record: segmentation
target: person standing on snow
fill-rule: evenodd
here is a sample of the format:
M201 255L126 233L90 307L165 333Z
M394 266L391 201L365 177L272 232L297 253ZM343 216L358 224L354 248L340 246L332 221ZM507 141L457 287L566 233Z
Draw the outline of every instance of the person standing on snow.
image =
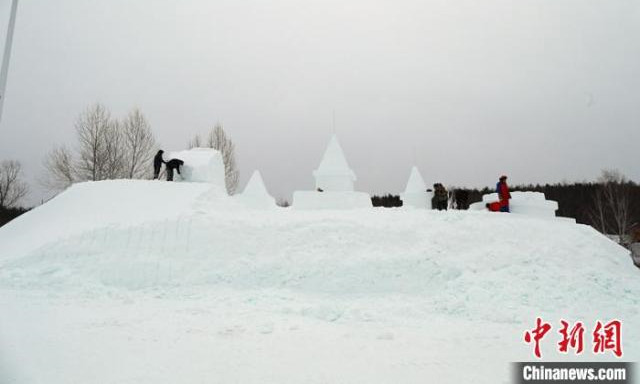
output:
M158 179L160 173L161 167L164 162L163 158L162 157L164 151L163 150L159 150L155 156L153 160L154 171L154 175L153 180Z
M500 177L499 181L496 186L496 191L498 195L500 206L500 212L510 212L509 207L509 200L511 197L508 186L506 182L507 176L504 175Z
M434 186L434 194L432 200L432 209L443 210L447 210L448 202L448 193L444 186L440 183L436 183Z

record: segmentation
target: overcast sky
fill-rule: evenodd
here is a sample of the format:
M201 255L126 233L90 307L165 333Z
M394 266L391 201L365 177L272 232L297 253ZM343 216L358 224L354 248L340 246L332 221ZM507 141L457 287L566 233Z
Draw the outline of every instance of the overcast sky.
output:
M439 181L447 185L492 186L500 174L507 173L512 184L595 179L602 168L618 168L629 177L640 182L640 2L633 0L509 0L421 0L417 1L335 0L20 0L3 117L0 126L0 158L21 160L32 191L30 202L38 202L45 194L37 184L44 154L55 144L73 144L75 118L89 105L99 101L120 117L133 107L139 107L147 117L164 150L183 149L190 137L221 122L236 144L243 187L254 168L262 172L268 189L277 197L290 197L292 190L313 188L312 170L316 168L333 130L332 114L335 110L335 129L350 164L358 176L357 189L374 193L402 191L413 163L417 165L428 184ZM4 41L11 0L0 0L0 38Z

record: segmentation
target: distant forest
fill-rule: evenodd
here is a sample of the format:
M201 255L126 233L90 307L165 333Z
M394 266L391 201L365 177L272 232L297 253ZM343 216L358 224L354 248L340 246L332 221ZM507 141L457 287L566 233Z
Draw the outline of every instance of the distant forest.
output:
M546 199L557 201L559 206L557 216L574 218L578 223L590 225L601 231L602 224L597 221L597 199L604 185L600 183L575 183L568 184L522 185L510 186L510 191L526 191L541 192L545 194ZM494 193L494 189L487 188L481 189L457 188L450 190L450 209L468 209L470 204L482 201L483 194ZM640 185L630 182L624 184L626 198L628 199L628 227L640 222ZM372 196L372 202L374 206L387 207L398 207L403 205L400 196L388 194L383 196ZM605 226L607 233L617 233L612 228L616 228L615 215L605 214Z

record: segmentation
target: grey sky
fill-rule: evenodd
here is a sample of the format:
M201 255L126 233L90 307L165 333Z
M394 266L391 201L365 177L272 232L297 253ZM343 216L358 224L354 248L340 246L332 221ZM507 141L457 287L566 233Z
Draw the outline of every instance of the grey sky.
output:
M493 184L500 173L510 174L510 183L549 182L594 179L603 167L615 167L638 182L640 174L640 2L632 0L549 0L513 1L441 0L399 1L351 0L224 0L220 1L110 0L20 0L4 113L0 128L0 157L21 160L33 190L30 201L38 201L44 194L36 184L43 155L56 143L73 143L75 117L88 105L99 101L119 116L135 105L143 110L165 150L182 149L193 134L206 131L220 120L237 145L242 187L254 169L261 169L268 188L276 197L289 196L293 190L313 188L312 175L332 132L332 110L335 110L337 132L350 164L358 176L357 189L370 192L400 192L404 187L412 164L416 162L428 184L439 180L447 185L485 186ZM0 38L4 41L10 1L1 0Z

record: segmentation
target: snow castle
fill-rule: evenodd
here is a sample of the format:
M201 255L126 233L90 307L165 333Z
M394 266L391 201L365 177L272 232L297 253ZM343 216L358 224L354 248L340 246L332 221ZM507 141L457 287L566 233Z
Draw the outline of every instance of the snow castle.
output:
M315 180L316 191L295 191L293 197L293 203L292 205L294 209L345 209L368 208L372 207L371 199L368 193L358 192L354 191L354 183L356 179L356 175L349 166L347 162L342 149L335 134L331 138L331 139L318 167L313 173Z
M242 193L234 196L240 203L251 209L271 209L277 207L275 200L268 192L264 184L263 180L259 171L255 170Z
M434 193L430 192L427 192L427 187L425 182L416 166L413 166L404 193L401 194L401 199L403 202L403 207L427 209L431 209L431 199Z

